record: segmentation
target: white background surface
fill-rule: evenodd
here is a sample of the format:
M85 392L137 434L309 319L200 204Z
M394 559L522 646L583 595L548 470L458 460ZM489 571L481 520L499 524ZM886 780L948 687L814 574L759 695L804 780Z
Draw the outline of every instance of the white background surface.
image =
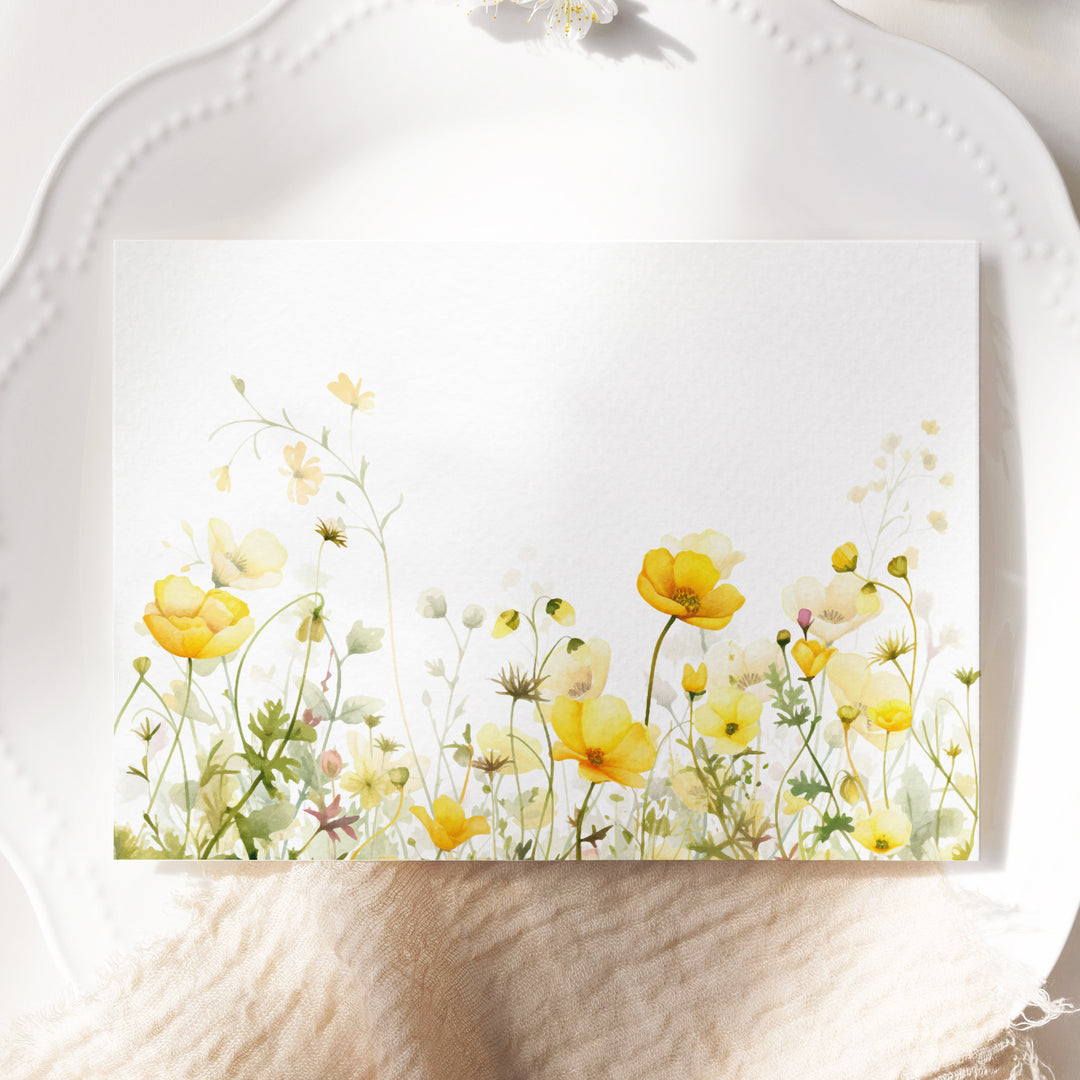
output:
M59 144L80 116L106 91L148 63L215 37L261 9L258 0L97 0L93 4L56 0L0 0L0 144L4 149L4 168L0 173L0 258L5 259L21 230L36 187ZM849 0L848 7L887 28L949 51L991 78L1023 108L1057 157L1076 202L1080 200L1080 68L1080 7L1072 0ZM55 994L59 983L40 942L28 906L6 868L0 866L0 896L9 933L0 988L0 1012L7 1015L40 1006ZM1080 1024L1062 1020L1040 1037L1040 1050L1062 1079L1080 1070ZM1080 936L1075 935L1051 980L1050 991L1080 998ZM645 13L645 5L627 0L626 7Z

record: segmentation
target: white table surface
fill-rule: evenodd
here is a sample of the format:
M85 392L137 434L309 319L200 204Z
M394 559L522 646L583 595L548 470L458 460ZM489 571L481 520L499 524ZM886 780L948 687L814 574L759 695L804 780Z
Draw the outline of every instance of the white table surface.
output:
M5 262L21 233L34 193L62 141L83 114L105 93L150 63L216 37L241 24L265 6L262 0L19 0L0 0L0 135L4 164L0 172L0 263ZM890 31L921 41L952 55L984 74L1020 106L1055 156L1077 208L1080 200L1080 8L1079 0L844 0L843 6ZM9 868L0 861L0 913L8 941L0 969L0 1024L13 1015L45 1006L62 992L63 984L48 955L25 896ZM1037 1034L1038 1050L1060 1079L1080 1074L1080 1018L1067 1018ZM1080 932L1076 929L1050 979L1050 992L1080 1001Z

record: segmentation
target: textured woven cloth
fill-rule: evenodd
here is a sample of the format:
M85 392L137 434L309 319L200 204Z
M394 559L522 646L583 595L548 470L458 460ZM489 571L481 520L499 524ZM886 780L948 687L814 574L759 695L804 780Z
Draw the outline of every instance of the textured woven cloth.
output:
M1026 1037L1010 1021L1018 1002L1040 1002L1038 982L1007 965L984 945L983 916L954 894L936 867L761 864L403 865L293 864L225 876L192 898L188 929L116 963L92 994L20 1023L0 1051L0 1077L19 1078L251 1080L554 1080L565 1077L754 1080L893 1080L1027 1077L1040 1075ZM1055 1008L1042 997L1044 1016Z

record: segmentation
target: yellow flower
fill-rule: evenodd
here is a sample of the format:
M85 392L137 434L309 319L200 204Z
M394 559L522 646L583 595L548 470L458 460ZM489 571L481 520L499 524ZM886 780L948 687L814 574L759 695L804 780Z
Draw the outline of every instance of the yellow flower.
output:
M310 496L317 494L324 476L318 465L319 459L315 457L309 458L305 461L306 445L302 440L291 446L286 446L283 452L287 468L278 468L282 475L289 477L288 490L288 500L306 506Z
M685 663L682 679L682 689L689 695L699 695L705 691L708 677L708 672L704 662L695 670L690 663Z
M245 603L219 588L206 592L192 584L188 578L171 575L154 583L155 602L147 606L143 621L156 641L172 655L193 659L207 659L225 655L237 649L253 632L254 622Z
M337 381L328 383L327 387L337 398L358 412L371 413L374 408L374 392L369 391L361 394L360 389L362 380L358 378L354 385L345 372L340 372Z
M544 767L544 760L540 755L541 745L539 740L522 735L519 731L514 731L512 740L510 727L500 729L492 722L483 725L475 735L476 748L482 753L492 755L495 760L506 759L506 764L495 771L499 774L508 775L515 773L514 764L516 758L517 772L521 774Z
M762 703L758 697L734 687L721 688L711 691L704 706L698 709L693 720L700 734L716 738L716 751L721 754L737 754L744 750L758 734Z
M940 511L932 511L927 516L927 520L932 528L941 535L947 530L948 524L945 513Z
M793 795L790 791L783 791L783 813L790 816L794 816L802 810L812 805L804 798Z
M709 799L701 780L696 771L692 767L680 770L670 777L670 783L673 791L678 799L693 813L706 813L709 808ZM722 775L726 775L726 770L717 770Z
M853 503L858 504L862 503L866 497L869 491L869 486L853 486L847 493L847 499Z
M434 820L425 808L413 806L409 810L424 826L434 844L444 851L451 851L476 836L490 834L490 826L483 816L467 817L460 803L445 795L435 799L433 804Z
M867 712L869 720L880 728L891 733L909 729L912 721L912 710L907 702L899 699L888 699L868 708Z
M286 562L287 552L268 530L256 530L248 534L238 546L231 529L222 519L211 518L208 530L208 547L214 585L219 587L226 586L238 589L253 589L277 586L282 579L281 568Z
M832 555L832 567L837 574L854 572L857 566L858 552L855 544L850 541L839 546Z
M704 629L719 630L728 625L734 614L745 603L742 594L730 584L716 585L721 576L709 556L691 551L682 551L675 555L663 547L647 552L637 583L639 593L651 606L668 615L672 615L687 623Z
M899 434L891 433L884 438L881 443L881 450L885 453L892 453L898 448L903 438Z
M922 464L927 471L934 471L937 465L937 456L929 451L924 449L921 453Z
M881 809L854 824L853 839L869 850L877 854L887 854L905 846L909 841L912 829L911 823L901 811L894 809Z
M353 770L341 774L339 783L343 790L350 794L359 796L360 805L366 810L371 810L381 805L385 798L396 790L389 777L388 772L379 769L370 757L357 751L356 743L351 746L353 750Z
M231 479L228 465L212 468L209 474L215 481L217 490L223 492L229 492L231 489Z
M872 666L865 657L854 653L841 653L830 662L826 671L831 692L837 707L854 707L859 713L850 728L882 751L885 747L886 732L868 721L867 710L871 704L890 699L898 699L907 693L907 686L897 673ZM890 751L903 745L907 737L905 730L891 736L888 746Z
M921 425L924 432L929 435L934 435L940 433L940 427L937 421L933 420L924 420Z
M954 475L951 471L945 473L940 477L939 482L943 487L950 488L954 485L955 479Z
M675 555L684 550L705 555L711 560L721 579L728 578L735 566L745 560L745 554L735 550L731 541L727 536L712 529L708 529L698 534L689 534L679 539L669 535L662 537L661 544Z
M814 678L823 670L838 650L834 648L824 646L820 642L800 639L791 648L791 655L807 678Z
M645 780L640 774L652 768L657 752L643 724L633 721L626 701L608 694L594 699L574 700L563 695L556 699L551 709L551 724L560 741L555 743L551 752L554 760L577 760L579 776L588 781L598 783L609 781L628 787L645 787Z
M309 640L315 643L321 642L325 636L325 623L328 617L321 600L317 601L312 597L298 604L299 611L304 615L295 636L300 643Z

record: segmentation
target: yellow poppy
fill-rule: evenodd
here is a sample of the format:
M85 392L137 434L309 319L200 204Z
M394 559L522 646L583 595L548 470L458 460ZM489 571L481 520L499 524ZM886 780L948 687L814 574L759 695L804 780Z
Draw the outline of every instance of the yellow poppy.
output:
M155 583L154 589L155 601L146 608L143 621L156 641L171 654L191 659L208 659L225 655L237 649L253 632L254 622L245 603L221 589L205 592L185 577L171 575Z
M223 492L229 492L231 489L231 477L228 465L216 467L211 469L209 475L214 479L217 490Z
M891 733L909 729L912 721L912 710L906 701L896 699L884 700L877 705L868 707L867 712L869 720L880 728Z
M574 700L563 695L556 699L551 710L551 724L560 741L555 743L551 752L554 760L577 760L580 777L594 783L613 781L623 786L642 788L646 785L642 774L653 766L656 756L655 748L643 724L633 721L626 701L611 695L603 695L595 699Z
M718 630L728 626L735 612L744 604L744 596L730 584L717 585L721 575L709 557L693 551L682 551L675 555L663 547L649 551L645 556L637 582L638 592L651 606L668 615L674 616L691 625L705 629Z
M858 552L855 543L847 542L835 549L832 558L832 567L836 573L843 573L854 572L857 566Z
M360 389L362 380L358 378L354 384L345 372L340 372L337 380L327 384L327 388L340 400L355 410L365 413L371 413L374 408L374 392L368 391L361 394Z
M682 688L688 695L699 695L705 691L708 677L707 667L703 662L696 670L687 662L684 666L682 681Z
M413 806L410 811L424 826L434 844L444 851L451 851L476 836L490 834L490 826L483 816L466 817L462 805L446 795L435 798L433 806L434 820L425 808Z
M791 648L791 655L807 678L814 678L825 668L829 661L837 652L836 648L826 647L817 641L805 640L798 640Z
M882 809L855 823L852 835L854 840L872 852L884 855L903 847L908 843L912 829L911 823L901 811L894 809Z
M721 754L737 754L744 750L757 735L759 730L758 722L762 711L762 702L756 695L742 691L735 687L721 687L711 692L704 706L698 709L693 721L700 734L716 738L716 751Z
M319 459L315 457L309 458L305 461L306 445L302 440L293 445L285 447L283 453L287 468L278 468L282 475L289 477L288 496L289 500L300 505L306 505L310 496L317 494L324 476L318 465Z

